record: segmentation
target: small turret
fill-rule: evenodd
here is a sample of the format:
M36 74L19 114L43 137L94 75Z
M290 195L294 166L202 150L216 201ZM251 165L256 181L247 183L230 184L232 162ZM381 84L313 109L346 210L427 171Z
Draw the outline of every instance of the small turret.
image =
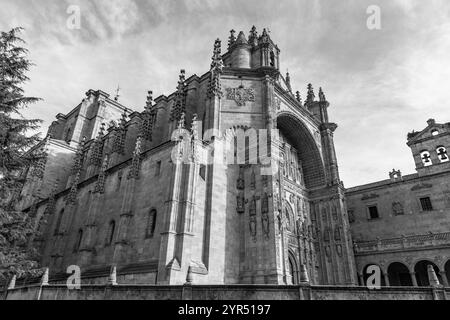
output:
M229 52L231 52L231 67L236 68L250 68L251 56L251 47L248 43L243 31L241 31L237 38L229 48Z

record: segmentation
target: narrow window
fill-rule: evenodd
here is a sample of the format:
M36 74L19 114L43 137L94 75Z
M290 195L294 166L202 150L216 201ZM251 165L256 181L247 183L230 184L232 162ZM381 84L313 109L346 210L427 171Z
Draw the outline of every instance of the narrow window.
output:
M449 160L449 159L447 151L445 147L441 146L442 147L438 147L436 150L438 157L441 163L450 161Z
M420 198L420 200L421 206L423 211L432 211L433 209L430 197L422 197L424 198Z
M161 172L161 161L159 161L156 163L156 167L155 176L159 176Z
M206 167L205 165L201 165L200 167L199 174L203 181L205 181L206 175Z
M107 236L105 242L106 245L108 246L112 244L114 236L115 230L115 222L113 219L109 224L109 226Z
M273 52L271 52L270 55L270 65L271 67L275 67L275 56Z
M151 238L155 235L154 234L156 223L156 219L157 213L155 209L153 209L149 212L148 216L146 232L146 238Z
M121 184L122 186L122 180L123 172L121 171L119 171L118 175L117 173L117 178L116 191L119 191L120 189Z
M83 237L83 232L81 228L78 232L77 240L76 241L73 252L74 252L74 253L79 251L80 249Z
M55 235L59 234L61 230L60 230L61 228L62 220L64 213L64 209L62 209L59 214L57 220L55 228L54 235Z
M430 158L430 153L427 151L422 151L420 155L421 157L422 162L424 166L428 166L432 165L431 156Z
M369 214L369 219L378 219L379 217L378 209L377 206L370 206L369 208L368 206Z

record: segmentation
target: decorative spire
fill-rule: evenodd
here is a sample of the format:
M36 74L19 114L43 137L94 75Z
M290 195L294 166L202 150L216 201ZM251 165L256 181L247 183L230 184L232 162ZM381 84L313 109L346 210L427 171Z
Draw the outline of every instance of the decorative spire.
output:
M88 165L92 165L96 167L100 167L101 165L103 150L103 139L105 132L105 123L102 123L97 137L93 143L90 156Z
M299 91L296 91L296 97L297 103L298 101L301 106L302 103L301 96Z
M112 153L118 153L122 155L125 153L125 148L126 128L127 117L126 108L123 113L118 127L115 132L112 148Z
M268 43L270 40L270 38L266 29L267 28L264 28L261 36L259 39L259 42L262 43Z
M83 168L84 152L84 148L86 141L87 137L83 137L83 140L79 143L74 162L72 169L72 175L76 176L72 182L71 188L66 200L67 204L71 205L76 203L78 191L78 185L80 182L81 172Z
M142 139L139 135L136 141L135 148L133 154L131 168L128 175L128 179L139 179L140 166L141 158L141 151Z
M289 71L287 71L286 76L286 84L289 91L292 92L292 89L290 81L290 76Z
M155 106L153 106L153 92L148 90L148 94L145 108L143 113L142 114L142 119L140 131L140 136L144 139L148 141L152 141L153 128L155 120L156 120L157 110Z
M213 98L217 96L222 98L223 94L221 88L220 77L223 71L224 66L221 54L221 43L220 39L216 39L214 46L214 51L212 59L210 75L210 79L207 93L209 99Z
M120 96L120 86L119 84L116 90L116 94L114 98L115 101L118 101Z
M58 190L59 184L59 180L58 178L55 182L49 197L45 211L44 215L49 215L53 214L56 202L56 194Z
M105 155L102 166L100 172L98 176L97 182L94 189L94 193L99 193L103 194L105 191L106 169L107 170L109 163L109 159L108 155Z
M74 162L72 166L71 173L71 175L76 175L82 170L84 155L84 148L86 140L86 137L83 137L82 141L79 144L74 158Z
M235 43L236 39L235 34L236 32L233 28L230 32L230 35L228 44L228 48L229 50L234 43Z
M253 26L251 30L250 30L248 42L250 45L255 46L257 45L258 36L255 25Z
M50 133L43 141L42 145L38 152L37 157L38 158L36 162L31 171L31 176L35 177L40 180L43 179L48 158L48 148L51 136Z
M144 107L145 112L151 112L151 111L153 108L153 91L148 91L147 100L146 99L146 104L145 109Z
M321 86L319 89L319 101L322 102L326 102L326 98L323 92Z
M175 97L175 102L171 112L171 115L170 120L172 121L176 121L180 120L181 114L185 112L185 71L183 68L180 72L179 80Z
M194 114L192 121L191 131L192 141L191 140L192 148L192 157L194 161L197 160L198 160L198 149L197 144L199 140L198 126L197 115L198 114Z
M308 88L307 94L307 98L305 104L308 108L315 100L315 96L314 91L312 85L313 84L308 84L307 90Z

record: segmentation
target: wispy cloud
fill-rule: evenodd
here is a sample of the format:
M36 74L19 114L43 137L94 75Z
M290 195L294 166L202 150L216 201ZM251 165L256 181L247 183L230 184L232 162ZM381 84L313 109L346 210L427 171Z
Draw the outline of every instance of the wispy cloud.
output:
M169 93L175 89L179 69L185 68L189 74L208 71L213 42L218 36L226 46L229 29L249 31L252 25L269 28L272 36L282 51L282 69L290 71L294 88L300 90L304 96L307 83L312 82L317 90L321 85L331 103L330 112L331 119L340 125L335 137L342 179L349 186L386 178L387 172L394 167L406 172L414 171L412 156L406 144L406 132L423 128L427 119L432 117L441 122L449 121L446 103L447 85L450 74L450 3L445 0L424 1L416 0L347 0L344 6L342 2L323 0L244 1L232 0L154 0L148 1L126 0L3 0L0 15L0 29L5 30L18 25L26 28L25 38L36 66L30 73L31 81L26 88L28 94L43 97L45 101L29 109L26 116L43 118L48 126L57 112L66 112L81 100L85 91L90 88L113 92L119 82L123 89L121 101L133 108L142 109L147 90L152 89L156 94ZM377 4L381 8L382 30L369 30L366 26L367 6ZM81 10L81 30L71 30L66 27L68 5L78 5Z

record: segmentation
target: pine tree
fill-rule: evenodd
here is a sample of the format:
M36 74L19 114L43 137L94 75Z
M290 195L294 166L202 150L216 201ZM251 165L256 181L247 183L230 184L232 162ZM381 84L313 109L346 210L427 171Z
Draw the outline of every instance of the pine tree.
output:
M36 250L28 243L34 228L33 213L31 209L28 213L17 210L16 205L20 197L20 192L24 183L26 170L33 162L38 161L39 155L27 151L39 141L39 135L32 132L39 128L40 120L35 119L25 119L21 113L23 109L40 100L39 98L24 96L23 84L30 79L25 74L33 64L27 58L28 50L21 46L26 44L19 36L23 28L15 28L7 32L1 32L0 37L0 281L5 281L14 274L20 277L38 274Z

